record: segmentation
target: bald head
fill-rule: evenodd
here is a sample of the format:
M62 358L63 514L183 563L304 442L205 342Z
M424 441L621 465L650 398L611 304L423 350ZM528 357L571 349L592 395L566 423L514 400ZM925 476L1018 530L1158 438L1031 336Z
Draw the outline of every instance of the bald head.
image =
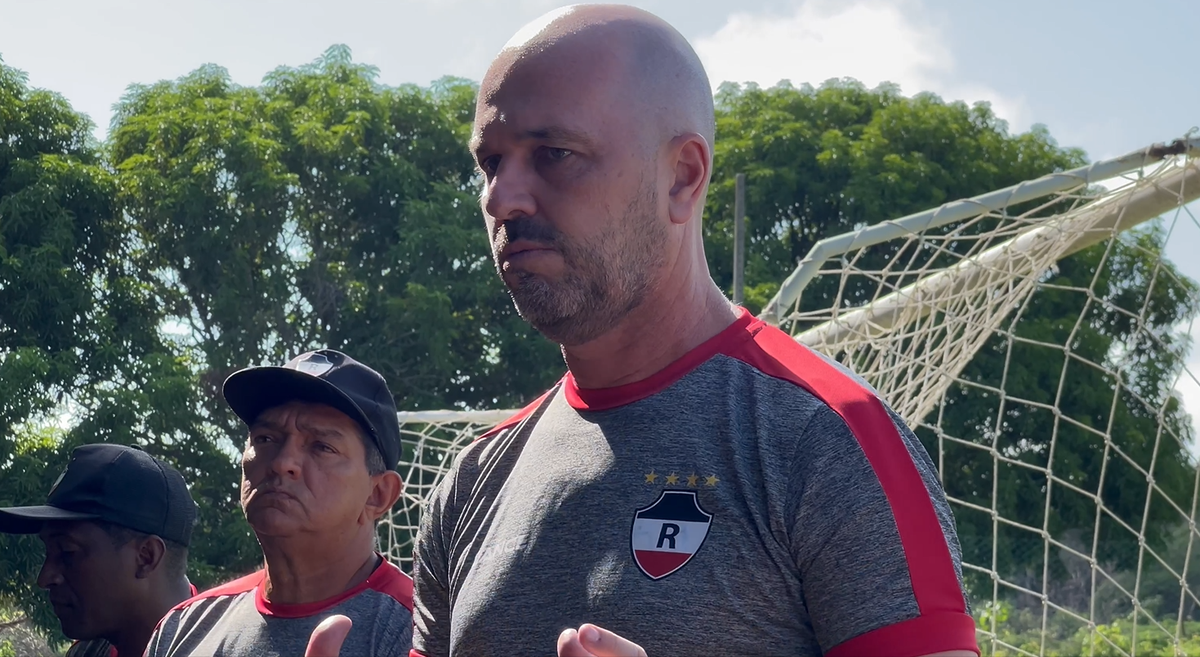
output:
M489 69L481 86L479 101L482 106L501 91L506 80L530 65L542 68L549 61L563 78L590 78L609 87L610 112L627 114L638 128L638 138L660 143L682 134L697 133L712 147L715 131L713 99L710 83L700 60L686 39L668 23L644 10L622 5L574 5L550 12L523 27L504 47Z

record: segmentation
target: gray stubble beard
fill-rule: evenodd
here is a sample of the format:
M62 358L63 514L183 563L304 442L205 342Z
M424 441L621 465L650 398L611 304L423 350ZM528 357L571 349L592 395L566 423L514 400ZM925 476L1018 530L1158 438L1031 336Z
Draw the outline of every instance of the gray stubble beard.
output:
M618 224L586 244L557 244L568 272L561 281L553 282L534 274L518 272L514 283L505 281L519 315L546 337L566 348L587 343L608 332L645 301L655 276L662 266L665 256L663 252L666 230L654 217L658 196L652 186L643 186L642 190L631 202Z

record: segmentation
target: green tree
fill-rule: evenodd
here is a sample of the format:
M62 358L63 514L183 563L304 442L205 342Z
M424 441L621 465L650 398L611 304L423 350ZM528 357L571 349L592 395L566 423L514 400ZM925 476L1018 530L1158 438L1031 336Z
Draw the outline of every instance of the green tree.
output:
M233 466L208 437L196 412L196 395L189 363L163 340L158 327L163 319L131 224L116 204L116 180L102 164L89 121L57 94L29 88L23 74L0 63L0 436L0 505L41 503L72 448L80 444L101 441L140 445L182 467L203 507L199 534L223 540L231 533L246 535L227 506L213 504L211 499L227 499ZM43 628L58 627L43 596L33 585L41 561L41 545L32 537L0 536L0 596L16 601ZM199 584L224 574L225 557L218 555L216 561L195 560Z
M475 89L465 82L445 79L431 89L379 86L373 68L352 62L347 49L335 46L312 65L274 70L259 88L233 86L223 68L205 67L177 81L130 89L114 121L110 151L120 182L122 206L134 220L159 280L158 294L184 328L185 341L201 364L210 417L236 436L240 431L219 400L219 383L236 368L281 361L309 348L332 346L360 356L385 374L402 409L505 405L517 403L545 384L562 362L516 318L492 269L477 202L473 165L462 144Z
M1083 164L1083 152L1058 147L1043 126L1013 137L987 104L947 103L931 93L904 98L895 86L884 84L871 91L855 80L831 80L818 88L783 83L770 89L725 83L717 93L717 142L714 151L714 173L705 225L705 238L713 277L724 290L732 285L732 232L735 174L747 174L747 306L757 313L818 240L868 225ZM808 289L804 297L817 308L830 298L827 291Z

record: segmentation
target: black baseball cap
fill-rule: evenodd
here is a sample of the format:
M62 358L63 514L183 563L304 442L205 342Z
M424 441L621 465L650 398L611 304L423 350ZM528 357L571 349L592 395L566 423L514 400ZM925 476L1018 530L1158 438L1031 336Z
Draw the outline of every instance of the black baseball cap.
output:
M96 443L75 448L66 467L49 491L46 505L0 508L0 533L30 534L39 532L46 521L65 520L101 520L188 546L197 515L197 508L180 473L169 465L137 448L114 444Z
M247 425L251 425L267 409L292 401L301 401L326 404L344 413L362 426L378 447L389 470L396 470L400 458L401 442L399 425L394 399L383 377L376 371L340 352L328 348L301 354L282 367L268 366L247 368L234 373L223 384L223 394L230 407Z

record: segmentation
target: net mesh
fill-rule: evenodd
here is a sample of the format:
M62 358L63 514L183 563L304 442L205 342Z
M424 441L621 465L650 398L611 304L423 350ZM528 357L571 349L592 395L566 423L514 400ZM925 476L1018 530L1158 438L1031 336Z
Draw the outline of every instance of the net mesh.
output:
M963 544L964 578L974 602L984 654L1200 654L1200 564L1196 564L1197 467L1193 425L1176 390L1197 380L1186 366L1192 320L1200 303L1200 289L1163 255L1168 238L1196 220L1186 203L1200 191L1200 169L1195 159L1169 156L1097 185L1084 183L1020 204L1003 206L939 228L915 231L895 240L848 250L824 262L780 324L800 341L843 362L874 385L916 431L937 461Z
M822 261L795 301L775 317L796 339L844 363L869 381L916 431L937 463L963 546L964 580L973 605L983 654L1200 655L1200 534L1196 522L1200 483L1193 421L1182 404L1179 390L1200 384L1187 365L1192 320L1200 306L1200 288L1163 255L1166 244L1183 226L1200 227L1187 203L1200 193L1200 162L1185 154L1151 159L1108 181L1083 180L1038 198L991 205L973 216L940 226L901 224L900 238L856 245ZM408 569L421 502L446 472L457 450L513 411L403 413L405 495L383 532L389 557Z
M422 506L449 469L457 452L495 425L512 415L516 411L449 411L399 412L403 451L398 471L405 483L401 497L390 516L380 523L381 551L394 563L411 573L413 547Z

